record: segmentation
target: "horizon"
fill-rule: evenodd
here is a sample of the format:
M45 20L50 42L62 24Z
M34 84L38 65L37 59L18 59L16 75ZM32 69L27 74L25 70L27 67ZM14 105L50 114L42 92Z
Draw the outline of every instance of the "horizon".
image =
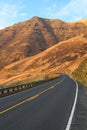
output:
M73 21L68 21L70 22L66 21L56 18L49 18L43 17L34 16L30 17L30 18L23 21L19 21L15 23L14 23L2 28L0 28L0 30L2 30L9 27L19 23L25 22L35 17L45 19L54 20L58 20L69 23L74 22L82 21L87 20L87 18L80 19Z
M82 1L78 0L64 0L60 1L54 0L44 0L41 2L37 0L37 3L35 0L29 1L31 0L18 0L20 1L14 0L16 1L10 0L6 0L5 2L2 0L0 2L0 17L1 15L0 24L0 30L13 25L17 23L26 21L33 17L37 17L51 19L58 19L67 22L74 22L80 20L86 19L87 15L87 1L85 0Z

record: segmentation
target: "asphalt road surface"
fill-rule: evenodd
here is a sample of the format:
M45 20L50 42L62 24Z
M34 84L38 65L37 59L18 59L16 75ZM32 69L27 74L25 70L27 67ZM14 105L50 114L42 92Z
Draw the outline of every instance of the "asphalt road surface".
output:
M66 130L66 127L68 123L72 109L74 103L76 91L76 83L70 78L66 75L61 75L60 77L54 80L35 87L27 90L4 97L0 98L0 130Z

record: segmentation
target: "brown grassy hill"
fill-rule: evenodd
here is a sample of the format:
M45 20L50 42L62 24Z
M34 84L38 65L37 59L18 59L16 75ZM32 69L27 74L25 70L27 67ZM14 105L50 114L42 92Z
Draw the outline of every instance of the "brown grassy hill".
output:
M0 84L4 84L10 85L16 83L14 82L18 83L29 82L27 81L42 79L52 77L58 75L58 73L66 73L71 74L86 57L87 59L87 34L84 35L78 36L77 36L68 40L61 42L38 54L34 56L27 58L26 58L22 60L9 65L5 67L0 72Z
M18 61L27 57L29 57L39 53L52 46L60 42L60 41L64 41L73 37L78 36L87 32L87 26L86 22L82 21L80 21L73 23L67 23L60 20L54 19L55 20L50 19L46 19L37 17L34 17L30 19L30 20L16 24L12 26L6 28L2 30L0 30L0 69L1 69L5 66L11 63Z

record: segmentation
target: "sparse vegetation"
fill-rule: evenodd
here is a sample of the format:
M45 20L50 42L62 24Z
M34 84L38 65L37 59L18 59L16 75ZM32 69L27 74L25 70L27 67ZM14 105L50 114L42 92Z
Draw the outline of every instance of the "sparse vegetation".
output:
M87 59L85 59L79 66L72 74L73 78L74 78L83 84L87 87Z
M9 86L18 84L31 82L45 79L45 80L53 78L58 76L58 73L64 73L71 74L77 67L86 56L87 54L87 21L67 23L60 20L53 20L35 17L34 17L29 20L28 21L19 23L0 31L0 36L2 37L0 43L0 54L1 52L0 59L0 85Z
M45 81L55 78L60 76L60 74L59 73L55 73L51 72L48 74L46 74L42 73L44 74L39 74L38 76L38 74L35 76L29 77L25 77L27 78L17 81L10 81L5 83L1 85L0 84L0 88L8 87L12 86L21 85L19 84L24 84L32 82Z

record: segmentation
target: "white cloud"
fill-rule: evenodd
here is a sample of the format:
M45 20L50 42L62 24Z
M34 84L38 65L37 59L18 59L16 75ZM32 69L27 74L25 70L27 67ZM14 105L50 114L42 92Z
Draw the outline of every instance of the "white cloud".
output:
M0 15L3 17L10 17L8 18L12 17L12 18L16 17L18 11L17 10L16 6L14 5L5 4L4 6L3 4L2 10L1 8Z
M48 11L48 15L53 18L58 18L67 20L71 21L81 19L85 17L87 17L87 0L70 0L70 2L63 7L63 8L59 10L56 8L55 10L54 6L50 7Z
M10 25L11 24L15 23L15 21L19 18L23 17L27 14L22 12L23 6L19 5L21 6L17 6L16 4L8 4L4 3L2 6L1 8L0 6L0 29L4 28L5 27Z

